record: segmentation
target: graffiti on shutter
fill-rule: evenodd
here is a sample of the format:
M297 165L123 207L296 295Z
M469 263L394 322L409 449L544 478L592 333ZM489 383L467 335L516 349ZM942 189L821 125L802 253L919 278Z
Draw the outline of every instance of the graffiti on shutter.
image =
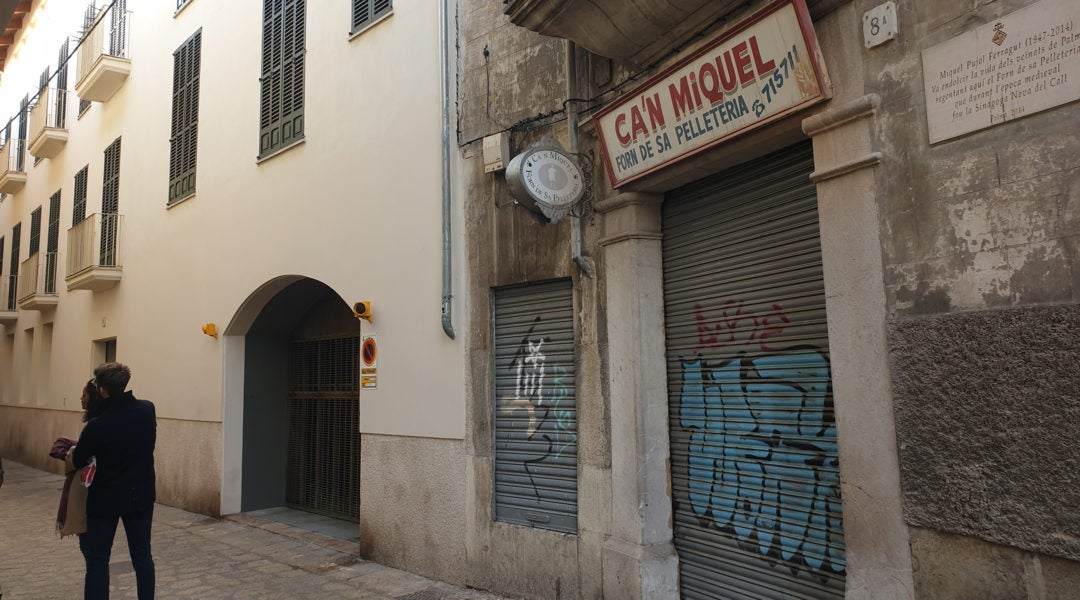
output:
M494 294L495 360L495 520L575 533L577 522L577 444L572 289L569 279L554 282L496 290Z

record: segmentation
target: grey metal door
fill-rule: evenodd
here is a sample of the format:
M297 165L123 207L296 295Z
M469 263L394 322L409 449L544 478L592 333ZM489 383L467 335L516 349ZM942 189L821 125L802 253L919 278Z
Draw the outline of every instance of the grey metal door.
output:
M838 464L815 187L808 177L814 164L809 144L794 147L670 193L663 209L663 253L675 543L680 559L680 587L683 598L842 598L845 567Z
M577 532L577 443L572 286L569 279L502 289L494 291L494 364L496 408L495 429L494 507L496 520L567 532Z
M287 472L286 479L286 503L289 507L352 521L359 521L360 447L358 390L359 386L359 338L355 336L299 340L291 342L289 368Z

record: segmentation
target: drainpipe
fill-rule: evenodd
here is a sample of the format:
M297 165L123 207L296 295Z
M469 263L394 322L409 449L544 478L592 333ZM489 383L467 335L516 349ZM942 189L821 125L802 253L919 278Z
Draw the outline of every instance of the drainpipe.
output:
M441 91L442 113L442 215L443 266L442 279L443 283L442 294L442 329L449 338L454 339L455 335L451 320L452 276L452 252L451 237L452 203L450 168L450 107L449 98L450 58L448 50L448 4L450 0L440 0L440 52L442 64Z
M575 155L579 153L578 120L578 113L576 107L577 89L576 44L568 39L566 45L566 62L565 75L566 79L567 115L569 134L569 152ZM573 222L571 227L572 245L572 260L587 277L594 278L594 270L589 259L582 255L583 217L571 216Z

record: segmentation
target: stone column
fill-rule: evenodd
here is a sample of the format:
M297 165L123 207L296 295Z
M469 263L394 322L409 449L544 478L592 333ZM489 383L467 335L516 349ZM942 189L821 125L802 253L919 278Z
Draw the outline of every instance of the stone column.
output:
M606 318L611 439L611 532L603 547L603 587L605 597L632 600L657 600L677 597L678 564L672 541L672 506L670 494L669 441L661 245L660 194L622 193L599 202L595 209L604 215L605 236L601 241L606 278Z
M835 412L836 416L847 565L847 599L914 598L910 547L903 515L886 333L886 314L875 169L882 157L873 148L873 117L880 98L874 93L803 120L803 131L813 138L815 171L811 176L817 187Z

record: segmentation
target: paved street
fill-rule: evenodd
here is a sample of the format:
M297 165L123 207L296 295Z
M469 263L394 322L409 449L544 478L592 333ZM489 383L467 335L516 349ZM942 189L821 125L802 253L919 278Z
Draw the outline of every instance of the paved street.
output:
M157 598L168 599L258 598L263 599L466 600L500 600L499 596L455 587L370 562L359 560L352 554L355 545L341 540L254 517L219 520L157 504L154 521L153 549L157 573ZM82 597L83 563L76 536L61 539L54 533L54 521L63 477L5 460L6 480L0 491L0 588L3 600L70 600ZM111 599L135 599L135 582L121 526L118 531L111 563Z

